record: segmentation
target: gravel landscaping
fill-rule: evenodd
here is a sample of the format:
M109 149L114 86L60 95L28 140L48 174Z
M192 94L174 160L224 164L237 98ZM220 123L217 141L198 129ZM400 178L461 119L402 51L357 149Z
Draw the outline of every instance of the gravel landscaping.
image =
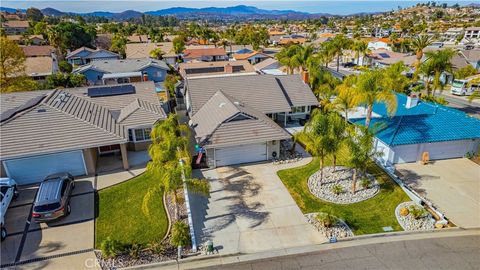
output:
M317 218L318 213L309 213L305 215L308 223L312 224L314 227L326 237L328 238L335 237L336 239L350 237L355 236L349 227L343 220L336 218L335 223L330 227L325 227Z
M337 204L348 204L360 202L372 198L379 192L380 188L378 183L372 175L368 174L364 177L359 173L357 176L357 187L354 195L351 191L353 183L352 177L354 169L342 166L337 166L335 172L332 165L323 169L323 180L320 182L320 175L321 171L319 170L310 176L308 180L308 186L311 193L320 199ZM361 184L363 179L367 179L369 182L368 188L364 188ZM338 194L334 193L335 188L339 189Z
M433 230L435 225L435 220L430 213L425 210L425 214L421 217L416 220L410 210L406 216L401 214L403 208L410 209L412 207L419 206L415 203L410 201L411 202L404 202L398 205L395 210L395 214L398 222L405 231L428 230Z

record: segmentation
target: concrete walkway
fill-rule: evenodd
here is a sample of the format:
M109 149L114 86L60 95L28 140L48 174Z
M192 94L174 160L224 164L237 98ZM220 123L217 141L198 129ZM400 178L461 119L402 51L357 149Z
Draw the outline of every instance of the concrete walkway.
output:
M205 178L210 179L211 187L210 199L192 195L191 201L195 234L199 243L204 243L208 240L212 240L220 254L251 253L269 250L276 250L291 247L323 243L327 239L306 222L303 214L277 175L277 170L300 166L309 163L312 158L306 158L299 162L277 165L270 163L258 163L212 169L202 171L198 170L194 171L194 176L198 178Z
M102 173L98 174L97 179L96 189L99 190L121 183L141 174L146 171L146 167L144 166L138 166L140 167L132 168L128 170L121 169L109 172Z

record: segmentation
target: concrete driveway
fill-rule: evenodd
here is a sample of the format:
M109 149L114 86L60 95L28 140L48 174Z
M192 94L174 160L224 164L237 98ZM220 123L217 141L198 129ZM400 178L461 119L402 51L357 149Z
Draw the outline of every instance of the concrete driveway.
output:
M21 187L19 191L20 197L12 203L7 211L6 220L7 237L1 244L1 262L2 268L13 269L39 269L47 267L51 269L72 269L87 268L90 261L92 268L95 268L95 256L93 252L94 240L94 177L89 177L75 179L76 186L71 197L72 211L70 215L56 221L38 224L30 221L32 206L38 186Z
M395 167L401 175L401 179L419 193L424 196L443 212L445 216L458 226L466 228L480 227L480 166L472 161L464 158L460 159L440 160L428 165L422 165L417 163L399 164Z
M191 196L193 221L196 238L200 245L211 239L221 254L251 253L269 250L274 250L307 245L319 244L327 240L309 224L305 220L304 216L277 175L276 170L303 165L311 159L305 159L300 163L296 163L281 165L273 165L269 163L260 163L240 166L224 167L202 171L198 170L194 171L194 176L198 178L210 178L211 188L210 198L203 198L195 195Z

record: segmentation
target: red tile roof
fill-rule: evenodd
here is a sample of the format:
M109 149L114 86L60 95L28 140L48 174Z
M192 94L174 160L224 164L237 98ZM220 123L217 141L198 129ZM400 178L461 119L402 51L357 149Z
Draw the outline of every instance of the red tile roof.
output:
M224 48L203 48L199 49L188 49L184 50L184 58L199 58L205 56L222 56L226 55L226 52Z

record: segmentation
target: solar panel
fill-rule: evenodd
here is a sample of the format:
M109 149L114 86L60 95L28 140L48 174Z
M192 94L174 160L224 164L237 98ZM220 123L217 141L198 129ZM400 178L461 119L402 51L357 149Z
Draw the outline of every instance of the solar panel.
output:
M112 96L117 95L132 94L136 92L134 86L129 84L125 85L117 85L102 87L88 88L88 96L91 97L95 97Z
M390 56L386 53L380 53L379 55L383 58L390 58Z
M12 117L16 114L25 110L33 107L40 103L46 96L47 95L40 95L29 100L25 103L21 105L14 108L8 110L0 114L0 122L6 121Z

